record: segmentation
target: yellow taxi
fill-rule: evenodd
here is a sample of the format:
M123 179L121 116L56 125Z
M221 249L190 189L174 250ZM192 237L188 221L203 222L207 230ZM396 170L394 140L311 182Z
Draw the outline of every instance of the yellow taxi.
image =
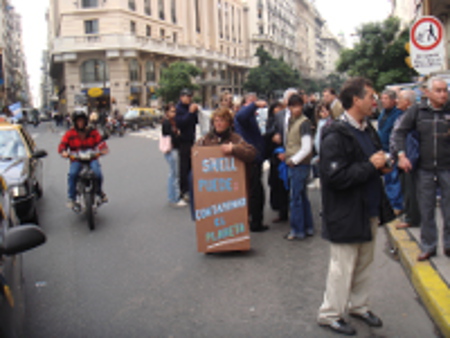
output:
M43 193L43 165L42 158L47 156L47 151L38 149L32 137L22 125L9 123L4 120L0 120L0 173L5 179L13 196L13 204L20 221L23 223L27 222L38 223L38 218L36 204L37 199L41 197Z

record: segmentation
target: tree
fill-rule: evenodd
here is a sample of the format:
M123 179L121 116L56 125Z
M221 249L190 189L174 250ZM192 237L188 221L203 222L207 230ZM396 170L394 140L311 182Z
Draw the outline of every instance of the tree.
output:
M275 59L266 51L260 45L255 54L259 60L259 64L257 67L250 69L247 79L243 86L245 90L266 96L267 98L271 98L276 90L283 90L290 87L299 87L301 84L300 74L297 70L293 70L290 66L281 59Z
M407 82L410 82L412 77L417 74L415 71L407 66L404 60L408 55L404 47L409 38L409 33L408 28L400 32L400 19L391 17L382 22L363 24L357 31L360 42L355 45L353 49L346 49L342 51L338 62L337 69L340 72L346 72L351 76L362 76L371 80L374 84L376 90L381 91L387 84Z
M159 83L159 87L157 91L157 95L162 97L164 102L175 102L178 100L180 92L183 88L187 88L193 90L200 88L192 82L192 78L197 76L201 74L201 70L197 67L189 63L180 61L171 64L168 68L163 69L161 79Z

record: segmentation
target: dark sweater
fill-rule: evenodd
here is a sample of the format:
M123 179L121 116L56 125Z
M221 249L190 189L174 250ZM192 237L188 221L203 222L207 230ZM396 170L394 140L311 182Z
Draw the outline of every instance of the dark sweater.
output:
M243 137L246 142L254 146L258 152L256 160L260 163L264 162L265 149L264 140L258 125L255 114L258 108L254 103L248 105L241 108L235 117L235 132Z
M368 205L368 211L370 217L378 217L380 208L381 198L381 191L382 187L380 183L379 175L374 173L369 179L366 185L366 193ZM367 130L362 131L350 126L348 127L357 140L368 160L377 150Z
M189 112L189 105L186 105L179 102L176 107L176 115L175 119L176 121L177 127L180 131L180 143L188 143L193 144L195 140L196 125L198 122L198 112L192 113Z
M172 146L173 149L177 149L179 145L179 134L175 133L175 132L172 125L168 119L164 119L162 125L162 135L165 136L171 136L171 140Z

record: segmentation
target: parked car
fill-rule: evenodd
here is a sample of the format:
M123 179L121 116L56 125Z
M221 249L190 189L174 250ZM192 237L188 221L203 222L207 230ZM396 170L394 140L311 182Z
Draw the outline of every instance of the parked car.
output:
M131 108L125 113L124 118L125 123L127 128L134 130L138 130L140 128L147 126L154 127L158 119L157 113L156 113L155 109L151 108Z
M13 204L20 221L23 223L27 222L38 223L38 217L36 204L38 199L43 195L43 167L42 158L48 155L46 151L37 149L36 145L33 139L22 125L18 124L12 124L5 122L0 122L0 173L4 176L13 196Z
M6 183L4 178L0 176L0 285L0 337L15 338L24 336L25 301L24 296L24 278L22 268L22 258L19 254L42 244L46 241L46 237L42 230L35 225L19 225L12 203L12 197Z

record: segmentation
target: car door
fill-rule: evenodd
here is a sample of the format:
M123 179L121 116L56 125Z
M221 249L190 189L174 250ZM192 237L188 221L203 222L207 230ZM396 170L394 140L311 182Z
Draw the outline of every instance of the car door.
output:
M29 167L30 179L34 188L39 187L41 190L43 187L43 161L40 159L33 158L32 155L37 149L36 145L33 139L30 135L25 129L21 128L20 131L25 142L26 146L29 150L30 157L29 162Z
M23 326L25 313L24 304L24 293L22 269L22 259L21 255L9 256L0 256L0 337L23 337ZM17 225L17 221L11 206L10 199L7 195L7 190L4 182L0 182L0 243L3 243L6 232L10 227ZM0 177L0 181L4 179Z

